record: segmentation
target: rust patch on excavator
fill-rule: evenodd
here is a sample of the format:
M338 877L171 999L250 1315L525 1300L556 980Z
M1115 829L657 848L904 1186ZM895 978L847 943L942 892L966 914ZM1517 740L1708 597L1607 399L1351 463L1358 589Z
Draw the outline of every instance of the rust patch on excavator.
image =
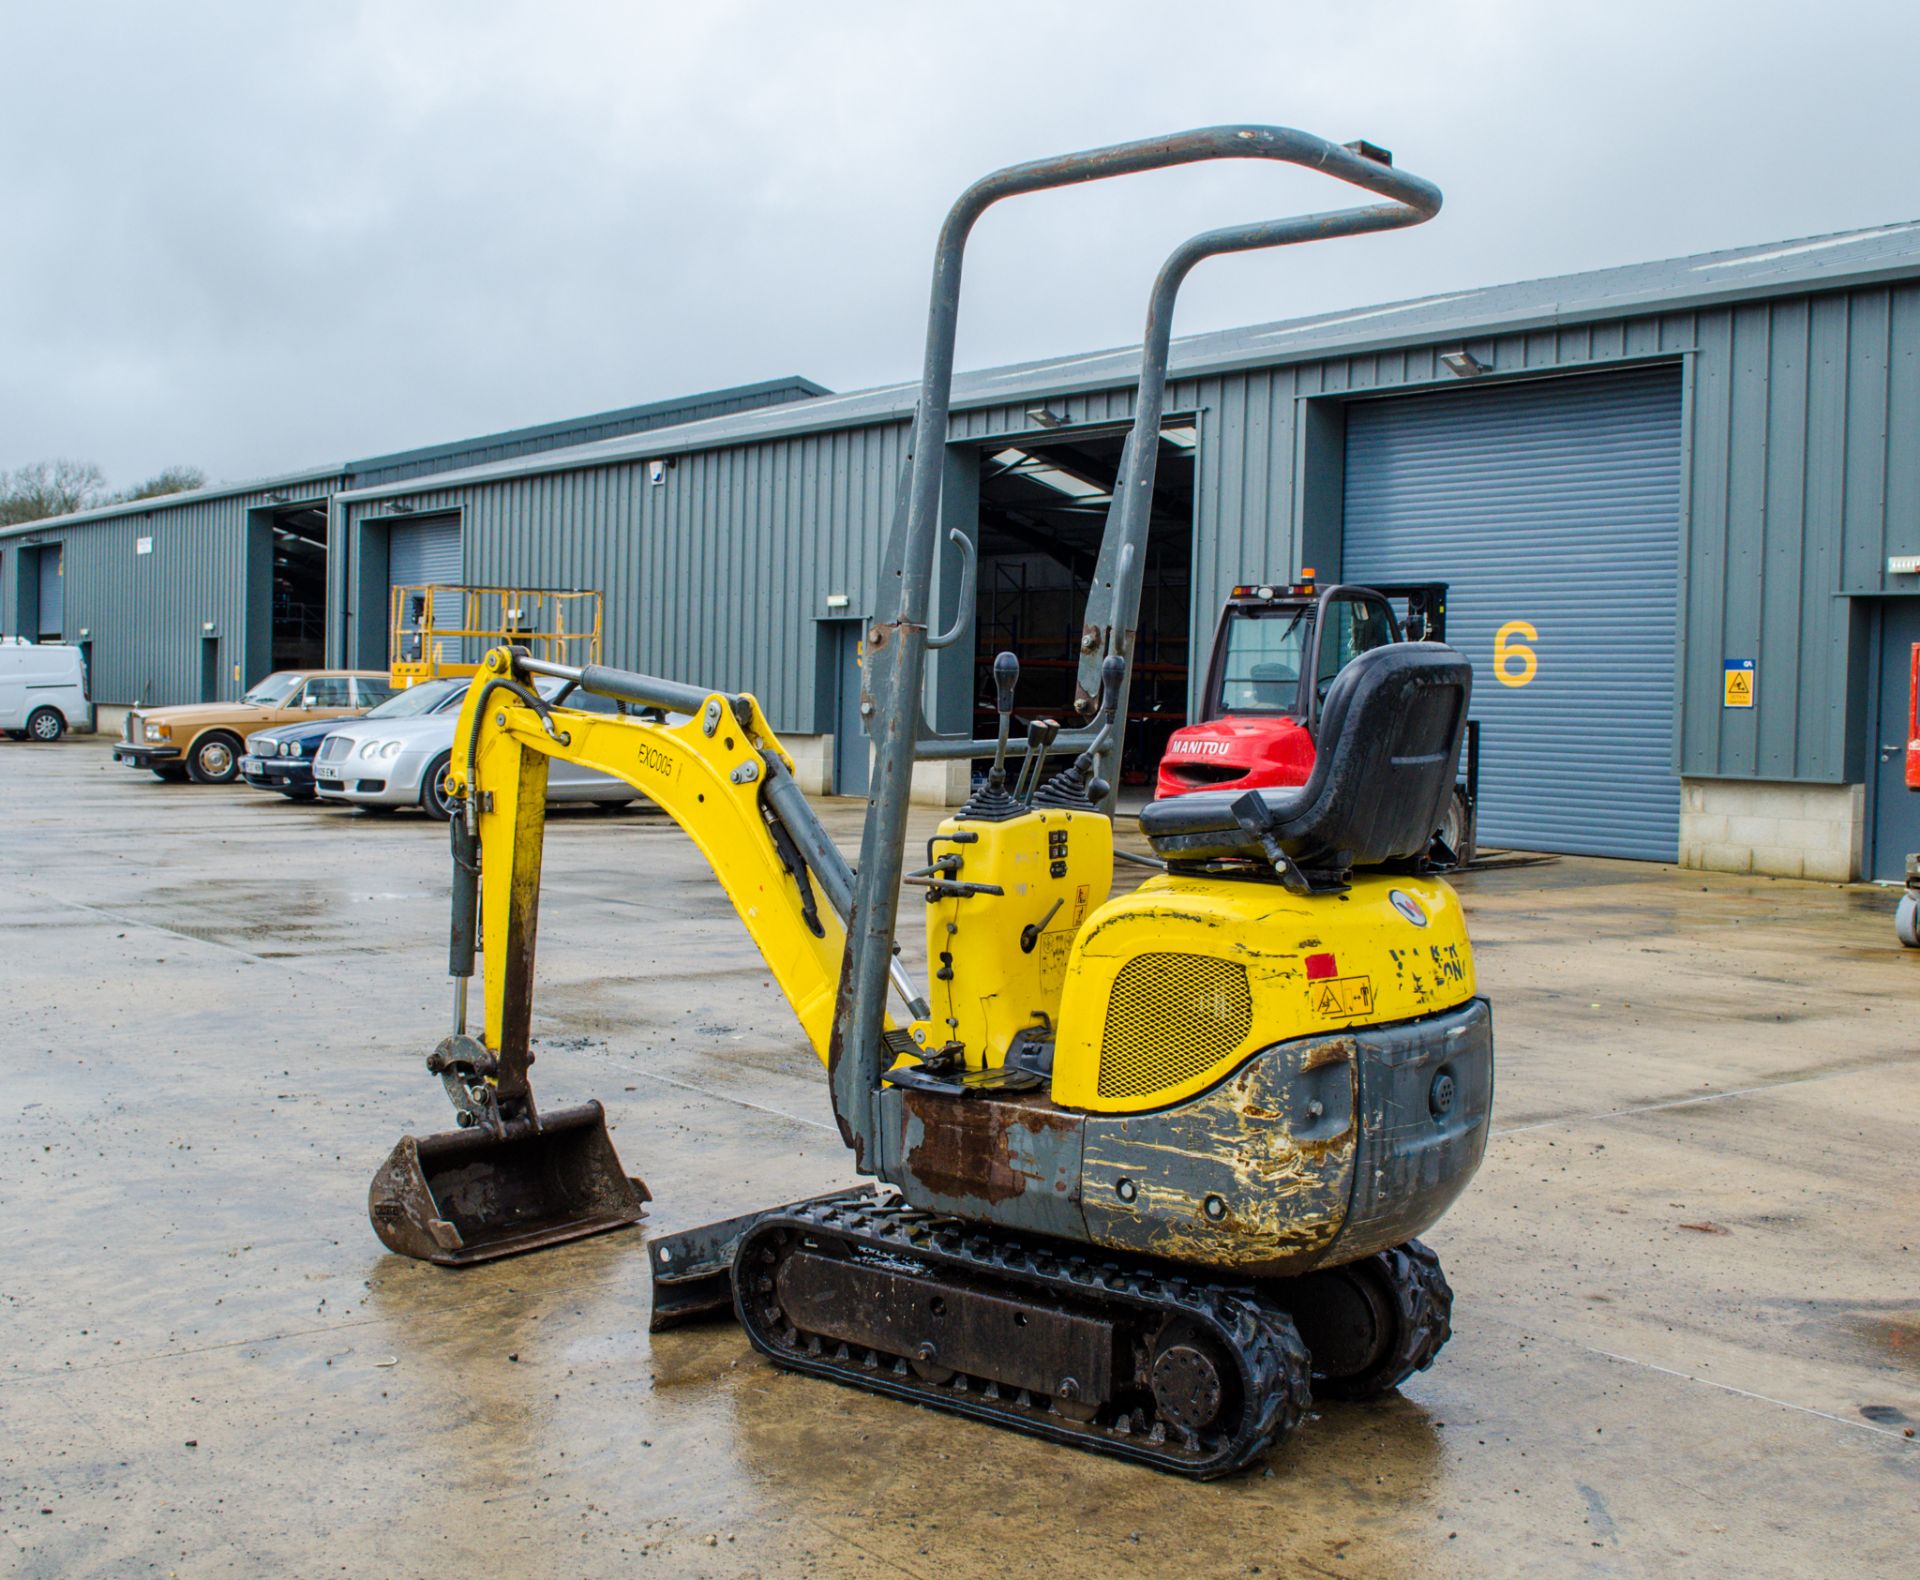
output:
M1304 1055L1300 1068L1303 1074L1338 1063L1353 1063L1357 1057L1357 1045L1351 1036L1327 1040L1311 1046Z
M1066 1134L1081 1127L1082 1117L1059 1110L1043 1097L957 1098L908 1091L904 1098L907 1114L921 1123L922 1139L909 1155L908 1165L915 1178L929 1190L948 1198L974 1198L997 1205L1024 1193L1037 1179L1017 1165L1021 1156L1013 1146L1014 1132Z

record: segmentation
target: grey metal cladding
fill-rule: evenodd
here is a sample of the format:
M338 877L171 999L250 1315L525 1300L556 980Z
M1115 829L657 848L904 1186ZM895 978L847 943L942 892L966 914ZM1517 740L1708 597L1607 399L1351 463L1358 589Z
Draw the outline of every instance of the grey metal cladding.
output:
M31 526L0 540L10 563L22 547L58 541L64 550L65 637L73 642L85 628L92 646L93 695L104 703L169 703L199 699L201 644L210 631L218 644L222 696L238 696L234 664L250 679L264 673L265 657L246 653L249 512L283 503L325 498L343 479L302 474L295 481L263 484L246 491L215 490ZM150 553L137 552L142 538L151 540Z
M1368 307L1182 337L1172 344L1172 377L1188 381L1290 364L1395 359L1407 348L1457 344L1463 336L1552 340L1564 331L1653 315L1685 314L1705 307L1904 280L1920 276L1920 219L1849 232L1433 295ZM901 383L674 427L457 474L450 480L465 483L522 469L557 470L909 418L918 384ZM953 394L954 410L1000 405L1021 409L1056 394L1087 394L1126 385L1138 374L1139 348L1122 347L957 375Z
M348 466L353 487L369 487L553 450L828 394L824 386L797 376L716 390L690 397L651 403L353 461Z
M346 484L345 467L332 465L297 472L220 484L146 500L117 502L35 522L0 527L0 542L15 537L33 538L49 528L73 526L91 522L145 516L161 511L179 510L245 496L264 502L269 494L276 494L295 501L332 493Z
M1902 437L1920 431L1920 283L1466 338L1463 343L1501 379L1662 363L1683 365L1683 509L1679 771L1689 775L1842 781L1848 778L1846 700L1854 678L1841 594L1887 591L1886 555L1920 552L1920 450ZM600 586L607 594L611 661L758 691L780 730L824 731L813 697L814 629L828 593L846 592L856 613L871 606L871 580L900 468L906 424L891 420L674 453L664 484L649 485L639 461L439 486L406 494L415 509L462 507L469 517L468 577ZM1199 423L1192 629L1207 633L1227 588L1249 577L1286 576L1302 564L1308 499L1300 469L1303 414L1311 402L1460 386L1438 361L1444 346L1414 346L1174 381L1166 407ZM1037 433L1026 396L954 413L955 444ZM1072 425L1125 425L1132 413L1131 388L1050 395L1050 408ZM1762 706L1733 719L1720 707L1721 661L1739 655L1758 659ZM728 421L796 420L811 403ZM356 518L383 512L383 500L346 500Z
M1498 380L1664 361L1683 364L1683 505L1679 770L1686 775L1843 782L1856 777L1865 644L1850 639L1847 598L1917 590L1886 573L1887 556L1920 551L1920 341L1920 225L1907 225L1466 292L1179 340L1166 410L1198 422L1192 629L1210 633L1224 591L1241 579L1287 575L1310 553L1324 575L1337 567L1339 509L1303 458L1326 431L1337 436L1348 397L1457 386L1438 354L1464 343ZM336 499L331 618L343 631L349 584L342 523L388 514L397 493L418 510L461 509L467 523L466 577L603 588L610 661L758 692L780 730L816 732L815 627L831 592L864 613L899 474L913 387L906 385L750 410ZM149 512L124 508L0 533L0 548L93 522L104 585L88 592L95 547L69 556L69 624L94 626L101 698L126 701L146 680L189 696L197 686L197 651L179 635L205 617L239 631L243 520L207 530L207 565L189 575L174 556L146 568L136 599L129 522ZM1073 425L1127 423L1138 352L1123 350L963 375L956 388L955 443L1039 432L1026 412L1043 402ZM1720 707L1723 659L1755 657L1761 706L1735 713ZM159 623L158 662L135 665L103 632L112 618ZM151 512L156 522L209 520L229 507L192 496ZM342 487L337 477L279 490L301 498ZM670 456L665 483L648 485L644 462Z
M1475 665L1473 714L1482 724L1479 826L1482 843L1582 854L1622 855L1671 862L1678 857L1680 786L1674 761L1682 428L1680 371L1670 364L1602 375L1464 388L1355 403L1347 414L1343 579L1379 582L1448 581L1448 637ZM1525 644L1496 664L1501 631Z
M517 477L484 487L413 489L406 500L420 514L456 508L463 518L464 577L469 582L599 589L607 599L604 657L611 664L758 696L777 729L809 733L829 727L817 718L815 630L829 594L845 592L854 611L866 609L905 451L905 425L810 435L776 446L750 446L681 456L661 484L649 484L644 467L631 465ZM357 523L389 513L384 501L347 501L340 504L349 540Z
M1845 597L1914 591L1887 573L1888 556L1920 552L1920 347L1920 286L1904 284L1825 297L1795 298L1700 315L1693 371L1682 770L1693 775L1841 782L1860 775L1848 756L1848 733L1865 687L1864 674L1854 674ZM1754 657L1758 706L1737 711L1722 708L1723 660Z

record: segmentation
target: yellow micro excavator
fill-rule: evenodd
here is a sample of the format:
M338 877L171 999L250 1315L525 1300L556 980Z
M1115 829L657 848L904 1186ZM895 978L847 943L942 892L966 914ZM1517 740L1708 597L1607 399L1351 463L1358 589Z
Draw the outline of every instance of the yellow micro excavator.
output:
M1305 786L1154 801L1140 817L1160 872L1114 898L1110 776L1119 758L1176 293L1188 270L1207 256L1415 225L1437 212L1441 194L1374 147L1258 125L1209 128L1008 168L967 189L940 232L912 451L866 632L862 706L876 755L857 867L833 846L794 780L791 761L755 698L596 665L571 668L504 646L487 655L461 713L452 774L454 1031L431 1054L462 1128L398 1144L371 1187L373 1226L392 1250L457 1266L635 1223L648 1193L621 1170L598 1104L541 1112L527 1078L546 774L556 757L626 780L681 824L711 865L827 1068L834 1115L869 1185L650 1241L655 1327L725 1307L776 1364L1198 1478L1233 1472L1302 1421L1312 1395L1374 1397L1430 1363L1450 1332L1451 1293L1432 1252L1416 1241L1466 1186L1484 1151L1492 1097L1492 1037L1458 900L1432 867L1466 721L1470 667L1441 643L1396 644L1360 654L1321 699L1317 760ZM1025 758L1008 765L1016 660L996 660L998 739L937 736L920 710L926 654L965 632L928 632L963 244L978 215L1000 198L1107 177L1229 157L1299 164L1374 194L1364 205L1200 234L1169 256L1151 292L1135 415L1089 596L1077 722L1029 731ZM991 773L907 870L907 794L915 761L991 757ZM921 898L931 981L911 982L893 948L902 892ZM628 704L624 717L568 708L573 688ZM465 1000L477 950L484 958L484 1010L471 1030ZM566 683L551 702L533 689L537 676Z

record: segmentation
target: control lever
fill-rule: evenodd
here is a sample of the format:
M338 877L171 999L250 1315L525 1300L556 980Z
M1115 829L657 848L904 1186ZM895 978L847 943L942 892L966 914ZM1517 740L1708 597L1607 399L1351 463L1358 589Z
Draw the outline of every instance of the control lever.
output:
M1063 904L1062 898L1056 897L1051 907L1039 920L1024 927L1020 935L1020 946L1023 953L1032 953L1047 925Z
M1127 669L1126 659L1110 654L1101 665L1101 703L1091 725L1097 731L1091 743L1076 757L1072 765L1051 777L1035 792L1034 804L1084 810L1101 806L1112 789L1108 782L1094 776L1095 764L1116 736L1115 722Z
M1032 793L1037 787L1045 765L1047 751L1059 734L1060 726L1058 721L1050 719L1034 719L1029 725L1026 753L1014 789L1014 798L1030 804Z
M1013 652L1003 651L995 656L992 670L996 696L996 708L999 717L997 747L988 782L989 791L1005 791L1005 760L1019 670L1019 660Z

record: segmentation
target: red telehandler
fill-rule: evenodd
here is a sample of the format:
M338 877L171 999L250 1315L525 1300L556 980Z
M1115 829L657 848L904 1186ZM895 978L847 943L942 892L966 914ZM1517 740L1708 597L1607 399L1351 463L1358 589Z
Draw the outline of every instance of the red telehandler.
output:
M1310 567L1292 584L1235 586L1225 604L1213 643L1197 720L1172 735L1159 767L1156 796L1166 798L1198 791L1245 790L1304 786L1314 768L1317 716L1335 678L1360 652L1402 641L1445 641L1446 583L1365 586L1338 584L1318 589ZM1473 857L1478 776L1478 726L1470 721L1462 772L1437 835L1456 865L1465 866Z

